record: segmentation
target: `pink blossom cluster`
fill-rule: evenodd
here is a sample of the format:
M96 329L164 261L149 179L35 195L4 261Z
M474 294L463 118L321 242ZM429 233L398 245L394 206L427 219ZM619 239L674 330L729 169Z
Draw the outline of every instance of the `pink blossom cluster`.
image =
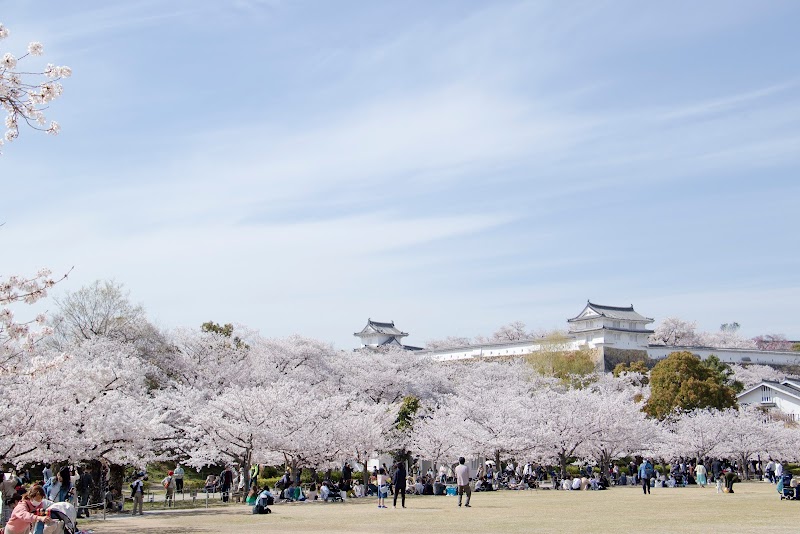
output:
M44 111L52 101L62 95L63 89L60 80L71 76L72 70L68 67L49 64L40 72L21 72L17 70L18 62L30 56L40 56L44 53L43 45L38 42L30 42L27 48L27 52L19 57L7 51L0 58L0 104L6 113L5 123L6 131L0 142L0 148L5 141L12 141L19 136L20 123L24 122L31 127L54 135L60 133L60 125L53 120L48 126ZM9 29L0 22L0 41L9 36Z
M51 271L47 269L42 269L32 277L13 275L0 279L0 372L15 367L15 359L23 352L32 353L38 340L51 334L51 328L45 325L46 317L42 314L37 315L35 319L27 321L17 321L11 306L19 303L32 304L47 295L47 290L57 282L51 277Z

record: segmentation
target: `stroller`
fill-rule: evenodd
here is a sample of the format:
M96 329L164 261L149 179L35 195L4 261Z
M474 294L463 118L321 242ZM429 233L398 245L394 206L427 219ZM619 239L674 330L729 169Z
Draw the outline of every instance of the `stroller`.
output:
M75 534L76 530L76 510L74 506L66 502L60 502L52 504L47 510L50 514L51 519L63 522L63 533L68 534ZM45 532L48 532L48 527L51 527L50 531L55 532L59 532L58 528L56 523L46 526L45 527Z
M780 495L781 500L798 500L798 489L800 486L796 487L791 487L792 475L788 473L784 473L781 478L778 484L777 489Z

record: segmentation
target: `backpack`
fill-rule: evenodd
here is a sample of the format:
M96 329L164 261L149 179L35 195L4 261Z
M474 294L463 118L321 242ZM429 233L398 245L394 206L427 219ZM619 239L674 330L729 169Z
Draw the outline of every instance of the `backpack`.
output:
M131 492L131 496L133 497L138 493L144 494L143 488L143 484L141 481L137 480L130 484Z

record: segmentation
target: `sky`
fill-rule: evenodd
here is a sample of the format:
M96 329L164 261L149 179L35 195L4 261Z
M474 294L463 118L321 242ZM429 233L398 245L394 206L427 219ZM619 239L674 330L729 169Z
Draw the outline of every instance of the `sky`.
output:
M21 54L30 40L44 43L43 61L72 67L63 95L46 113L63 127L58 137L27 130L0 155L0 275L31 273L44 266L71 275L50 294L57 296L104 278L119 281L160 327L197 326L206 320L244 324L268 336L306 335L350 350L367 319L395 322L416 346L435 338L489 334L499 326L519 319L533 329L562 328L587 302L634 307L657 322L676 315L710 331L735 320L747 336L776 332L800 340L800 246L797 205L800 198L800 31L800 3L792 1L436 1L383 2L248 0L138 0L0 2L0 21L12 31L0 49Z

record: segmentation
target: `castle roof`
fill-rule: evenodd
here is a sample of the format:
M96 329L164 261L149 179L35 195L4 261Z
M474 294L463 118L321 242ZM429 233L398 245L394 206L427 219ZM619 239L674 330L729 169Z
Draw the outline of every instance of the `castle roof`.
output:
M387 323L375 321L368 319L367 325L359 332L354 334L354 336L359 337L375 334L403 337L408 336L408 334L396 328L393 321Z
M633 321L653 322L654 319L643 316L634 310L633 305L626 307L611 306L598 304L588 301L582 312L575 317L567 320L571 322L599 317L604 317L612 319L617 319Z

